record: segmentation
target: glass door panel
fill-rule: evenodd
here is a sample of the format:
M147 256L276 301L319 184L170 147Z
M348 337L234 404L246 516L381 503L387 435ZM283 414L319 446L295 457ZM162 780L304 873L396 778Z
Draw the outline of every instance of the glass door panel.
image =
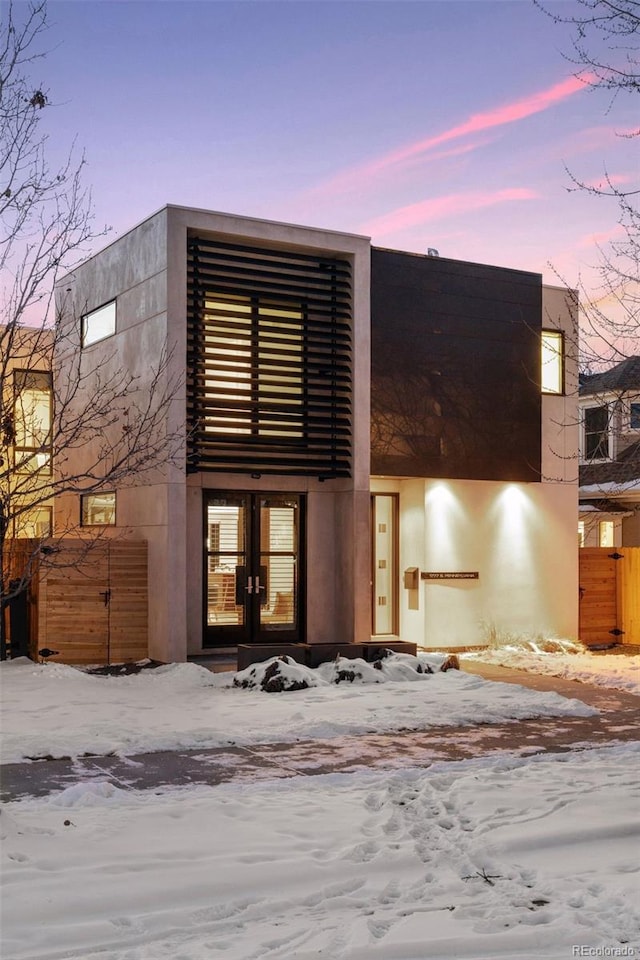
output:
M283 498L265 497L260 500L260 538L259 607L261 629L267 633L296 631L298 618L297 595L298 498Z
M377 494L372 497L373 565L372 577L373 593L372 601L373 615L372 635L397 634L397 584L398 580L397 561L397 496Z
M206 564L205 569L205 646L221 646L250 642L299 641L301 637L301 547L300 540L303 499L296 495L270 494L216 494L208 494L205 509Z
M247 584L247 545L246 530L247 508L244 497L217 497L208 501L206 510L207 550L206 620L208 626L244 626L246 616L245 591Z

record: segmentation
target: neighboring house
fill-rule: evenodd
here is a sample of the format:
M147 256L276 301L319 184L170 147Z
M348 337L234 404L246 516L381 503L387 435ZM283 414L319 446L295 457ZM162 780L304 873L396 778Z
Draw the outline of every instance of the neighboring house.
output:
M52 470L51 448L52 440L53 396L51 366L52 335L47 329L21 327L0 327L0 485L2 493L0 516L5 512L7 517L7 539L47 538L52 532L53 499L49 497L48 478Z
M581 377L579 392L580 420L580 497L579 538L582 546L640 546L640 356L631 356L603 372Z
M168 205L66 276L57 290L58 310L90 367L127 369L138 376L142 394L151 388L153 364L168 349L169 375L180 381L166 419L167 435L180 438L180 455L152 477L86 498L66 497L56 505L56 526L79 514L90 529L149 542L149 656L167 662L242 643L354 642L396 637L430 647L475 645L497 636L577 635L578 605L575 462L577 455L577 361L564 347L575 342L575 319L568 290L543 286L540 275L372 247L365 237ZM56 367L64 377L70 357L60 356ZM81 467L83 449L72 452Z

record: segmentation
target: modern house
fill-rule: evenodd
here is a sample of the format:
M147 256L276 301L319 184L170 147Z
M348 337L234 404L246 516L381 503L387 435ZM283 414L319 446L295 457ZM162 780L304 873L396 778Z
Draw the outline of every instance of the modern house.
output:
M578 635L577 517L577 358L571 355L576 323L567 290L544 286L538 274L372 247L367 237L168 205L65 276L56 293L60 321L75 338L75 350L56 358L56 376L69 377L78 355L85 375L77 403L88 401L92 369L131 371L151 404L158 385L156 362L165 356L161 380L175 384L162 425L172 452L163 468L120 486L62 498L56 505L54 525L80 515L85 527L148 544L149 656L166 662L244 643L351 643L398 638L429 647L474 646L497 636ZM70 453L81 469L84 447ZM112 429L124 429L119 414Z
M580 424L580 505L579 534L581 547L640 547L640 356L631 356L603 372L581 377L579 392Z

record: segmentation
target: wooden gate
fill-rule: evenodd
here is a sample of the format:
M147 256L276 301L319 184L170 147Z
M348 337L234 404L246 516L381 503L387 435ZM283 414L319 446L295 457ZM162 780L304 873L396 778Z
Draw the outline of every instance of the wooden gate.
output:
M579 637L582 642L590 646L605 646L617 643L640 646L640 547L621 547L617 548L580 548L579 553L579 582L580 586Z
M32 660L40 659L39 650L56 651L46 659L73 664L106 664L140 660L148 656L147 541L105 540L88 545L78 540L61 541L49 540L44 547L52 558L51 564L45 555L31 581L28 592L29 624L29 650ZM19 576L19 558L33 555L33 542L12 540L14 573ZM9 650L13 651L9 632Z

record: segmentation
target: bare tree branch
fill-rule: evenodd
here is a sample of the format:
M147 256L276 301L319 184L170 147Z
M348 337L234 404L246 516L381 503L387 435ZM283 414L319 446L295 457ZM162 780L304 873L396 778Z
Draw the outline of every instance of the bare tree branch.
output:
M57 545L64 538L80 539L84 547L73 551L75 562L81 563L84 551L104 537L104 531L82 529L80 513L58 511L53 530L34 531L34 519L66 498L102 492L134 484L184 457L184 437L167 432L168 412L180 384L171 375L171 356L164 351L142 378L120 365L114 352L80 350L80 316L53 316L54 284L85 258L93 241L106 232L94 230L90 191L83 186L84 156L77 156L74 143L62 165L53 169L47 160L48 141L39 124L51 101L49 91L31 79L34 66L45 54L40 45L47 26L46 0L27 5L10 6L0 26L0 344L0 648L5 658L5 611L11 599L24 590L38 569L65 564Z

